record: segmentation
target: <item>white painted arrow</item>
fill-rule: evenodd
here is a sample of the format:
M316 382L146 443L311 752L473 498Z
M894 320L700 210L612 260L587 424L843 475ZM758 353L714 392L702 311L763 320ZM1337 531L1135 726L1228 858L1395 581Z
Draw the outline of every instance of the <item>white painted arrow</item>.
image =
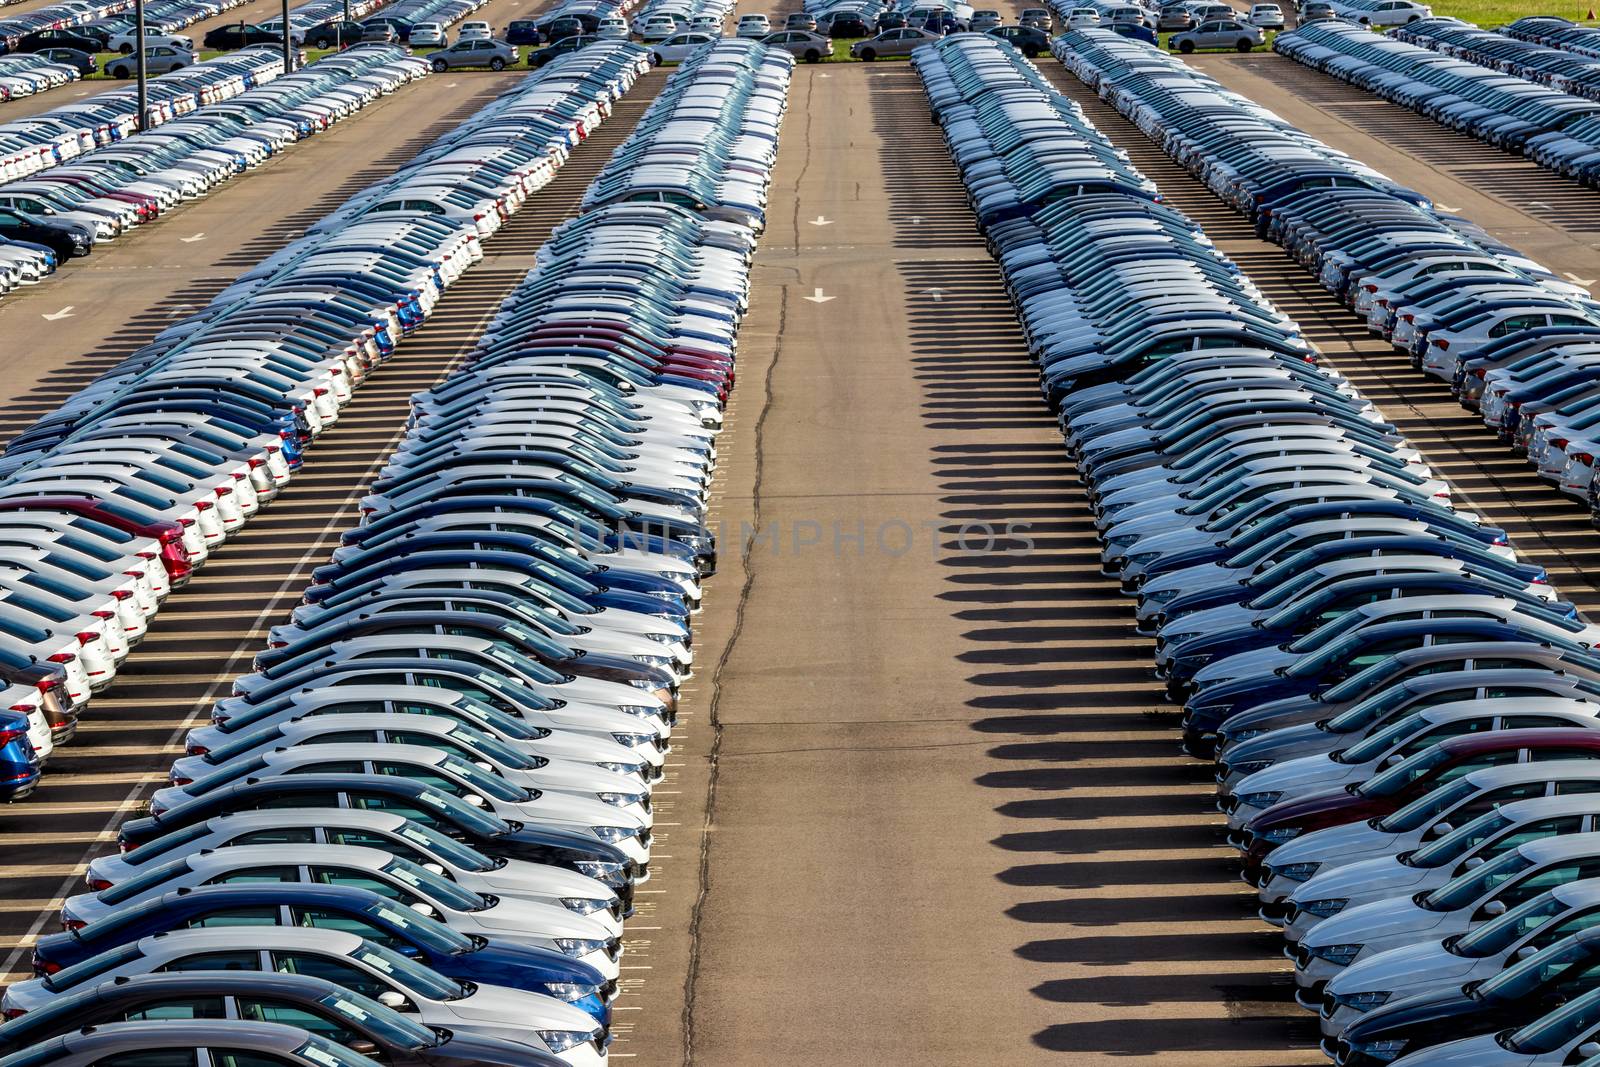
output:
M831 225L834 221L827 219L820 214L815 220L808 220L809 224L820 227Z
M1461 209L1436 202L1434 206L1438 209L1442 211L1453 213L1460 211Z
M179 239L184 243L194 243L204 240L206 235L204 231L203 231L191 236Z
M943 296L946 291L941 288L933 287L922 291L925 295L929 295L935 303L942 302Z
M820 287L814 288L813 294L802 298L808 301L820 304L836 299L834 296L826 295Z
M57 312L48 314L41 314L42 318L49 321L58 321L67 317L72 317L74 305L67 305Z
M1550 206L1548 203L1541 201L1530 201L1527 206L1546 210L1550 210Z
M1597 279L1587 279L1581 278L1570 272L1564 272L1566 277L1571 281L1579 285L1587 287L1593 285Z

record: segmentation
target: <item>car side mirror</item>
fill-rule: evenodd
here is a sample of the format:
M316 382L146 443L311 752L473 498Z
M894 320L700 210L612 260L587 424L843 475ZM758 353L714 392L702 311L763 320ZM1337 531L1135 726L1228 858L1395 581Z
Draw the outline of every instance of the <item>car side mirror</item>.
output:
M485 806L485 800L481 795L473 794L468 794L462 798L464 802L472 806L481 808Z
M1446 821L1442 821L1433 825L1428 832L1428 837L1441 837L1451 832L1454 828L1452 824Z
M1530 945L1525 945L1513 952L1512 959L1515 961L1522 961L1536 954L1539 950L1536 946Z
M1487 917L1495 917L1504 914L1507 909L1505 902L1498 900L1492 900L1484 905L1480 912Z
M411 905L412 910L428 918L438 918L438 911L430 904L424 901L417 901Z
M443 875L447 872L444 866L438 863L430 862L422 865L424 869L438 875Z
M1463 865L1464 870L1471 870L1481 866L1485 861L1482 857L1474 856L1465 861Z
M1578 1057L1585 1060L1600 1055L1600 1041L1591 1040L1579 1045L1575 1051Z
M386 990L379 993L377 1000L387 1007L399 1011L407 1011L414 1010L405 996L400 992L393 990Z

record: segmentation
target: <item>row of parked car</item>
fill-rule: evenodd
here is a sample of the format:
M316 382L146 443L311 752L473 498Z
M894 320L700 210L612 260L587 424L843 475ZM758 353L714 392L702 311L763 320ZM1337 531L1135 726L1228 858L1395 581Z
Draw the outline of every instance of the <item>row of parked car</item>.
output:
M86 892L67 901L62 932L39 939L33 958L38 978L7 989L0 1049L30 1048L6 1063L80 1065L114 1050L270 1048L295 1064L346 1067L355 1051L398 1065L604 1064L626 919L651 857L651 792L669 748L678 686L692 668L690 617L716 556L704 509L756 237L733 200L683 204L671 172L738 170L751 183L770 175L792 60L747 42L725 42L684 64L590 191L585 213L557 228L460 369L413 399L409 429L329 564L316 570L301 606L188 743L148 816L121 827L122 853L92 863ZM640 47L601 43L547 67L531 94L572 78L611 86L593 117L650 64ZM511 94L476 133L447 141L465 181L483 163L517 164L486 149L523 140L519 121L544 114ZM359 224L398 240L439 216L415 211ZM238 1007L231 1020L188 1008L197 993ZM340 246L352 231L341 221L326 240Z
M133 11L134 0L56 0L58 1L0 18L0 55L12 51L17 41L30 34L55 29L68 29L114 15Z
M47 56L31 55L7 55L0 58L0 102L31 96L77 81L82 72L72 64L55 62Z
M426 63L392 46L365 46L335 55L220 102L211 103L148 132L137 133L21 179L0 184L0 239L46 249L57 261L88 254L98 242L112 239L184 202L207 195L218 185L428 73Z
M1395 29L1392 34L1396 39L1420 45L1434 51L1551 87L1566 93L1600 102L1600 59L1483 30L1472 24L1449 18L1433 18Z
M1039 211L1053 238L1076 317L1013 282L1039 352L1072 454L1090 487L1106 566L1138 600L1139 629L1156 637L1157 670L1184 707L1184 746L1217 762L1218 803L1266 920L1284 930L1301 1004L1319 1015L1324 1049L1338 1064L1475 1067L1600 1065L1600 941L1587 930L1600 916L1600 800L1600 659L1592 650L1600 631L1559 598L1542 567L1518 559L1501 531L1451 506L1449 487L1338 371L1321 366L1293 323L1265 302L1241 299L1242 278L1186 220L1171 220L1136 243L1100 224L1111 210L1080 195ZM1554 336L1564 325L1500 317L1499 293L1552 314L1592 312L1585 295L1458 220L1153 50L1094 32L1058 52L1067 66L1343 298L1413 299L1408 284L1449 286L1467 310L1426 328L1433 346L1466 360L1497 350L1502 338ZM1155 257L1182 257L1208 277L1186 308L1172 310L1173 281L1149 267ZM1119 342L1060 363L1059 345L1092 342L1097 328ZM1128 305L1094 298L1102 290L1150 303L1131 330ZM1102 277L1104 262L1126 256L1130 281L1118 288ZM1025 263L1008 233L999 244L1003 263ZM1088 308L1113 309L1118 334L1103 329ZM1158 217L1127 191L1123 211ZM1117 174L1124 187L1148 197L1131 172Z
M1594 58L1600 58L1600 29L1580 25L1558 16L1532 16L1518 19L1500 28L1500 32L1510 37L1572 52Z
M1600 177L1600 103L1466 61L1445 57L1430 49L1339 22L1317 22L1277 36L1272 48L1298 62L1348 82L1426 116L1446 126L1512 152L1523 154L1541 165L1593 186Z

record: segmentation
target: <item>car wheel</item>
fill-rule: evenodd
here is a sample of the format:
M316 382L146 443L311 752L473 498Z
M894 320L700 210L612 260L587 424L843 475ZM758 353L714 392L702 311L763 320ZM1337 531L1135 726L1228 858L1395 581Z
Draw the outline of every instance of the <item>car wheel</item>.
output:
M183 64L176 64L169 68L168 73L183 69Z
M1241 53L1247 53L1251 51L1253 47L1253 42L1248 39L1241 38L1236 45L1236 50Z
M815 49L808 49L804 55L804 58L807 63L819 63L821 59L821 53Z
M131 69L126 65L122 65L114 68L108 71L113 77L120 79L126 79L131 77Z
M1022 54L1029 59L1035 59L1040 55L1040 51L1038 47L1034 45L1027 45L1022 48Z
M1195 43L1191 40L1182 40L1179 45L1179 51L1184 54L1189 54L1193 53L1195 49Z
M489 69L496 72L504 70L506 65L505 61L499 57L494 57L489 64Z
M436 73L443 73L448 70L448 65L444 60L436 59L431 62L431 69Z
M663 57L660 53L652 52L650 57L652 66L660 66L663 62Z
M1408 24L1412 23L1419 20L1421 16L1412 15L1407 21Z
M866 62L873 62L876 58L876 53L874 49L868 48L861 51L860 58Z
M124 55L130 55L134 52L134 48L130 43L125 43L119 46L119 52Z

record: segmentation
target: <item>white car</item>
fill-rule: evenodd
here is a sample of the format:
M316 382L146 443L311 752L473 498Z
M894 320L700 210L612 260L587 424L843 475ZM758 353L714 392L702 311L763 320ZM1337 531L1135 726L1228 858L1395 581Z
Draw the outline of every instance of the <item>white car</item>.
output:
M493 37L492 26L486 21L470 21L462 23L458 33L458 41L488 40Z
M422 22L413 25L409 39L409 45L417 46L443 47L449 44L449 38L443 23L435 22Z
M741 17L737 25L736 36L743 38L754 38L758 39L765 36L771 32L770 20L763 14L748 14Z
M1260 29L1283 29L1285 25L1285 19L1282 10L1277 4L1269 3L1252 5L1246 20Z
M1340 15L1364 25L1379 27L1402 25L1432 16L1432 10L1428 5L1407 0L1378 0L1374 3L1348 4L1335 3L1334 9Z
M122 883L161 863L216 849L267 843L358 845L382 849L442 875L474 892L515 897L558 906L601 923L611 936L621 933L622 906L615 893L602 882L571 870L515 858L495 859L424 824L390 811L308 807L236 812L206 820L200 828L175 831L128 852L101 856L91 864L84 881L92 888Z
M680 62L696 52L710 45L719 39L711 34L698 32L675 33L651 47L652 60L657 64L667 62Z
M10 984L0 1005L9 1013L36 1010L52 1002L55 997L93 987L86 985L165 970L247 970L309 972L325 977L338 973L338 983L429 1025L508 1040L555 1053L574 1067L603 1067L608 1060L601 1045L603 1029L586 1011L552 997L496 985L459 983L392 950L351 933L325 927L229 926L176 931L148 937L118 949L103 968L76 968L51 977Z
M644 42L663 41L678 33L679 21L668 15L652 15L636 25L636 31Z
M192 39L184 35L168 34L147 28L144 37L146 51L159 46L165 46L192 53L194 48ZM130 56L135 50L136 35L133 29L109 38L106 49Z
M609 17L600 19L596 31L596 36L603 40L627 40L630 34L626 20L619 17Z
M1095 8L1080 7L1071 9L1066 20L1067 28L1072 29L1097 27L1102 23L1099 13Z

